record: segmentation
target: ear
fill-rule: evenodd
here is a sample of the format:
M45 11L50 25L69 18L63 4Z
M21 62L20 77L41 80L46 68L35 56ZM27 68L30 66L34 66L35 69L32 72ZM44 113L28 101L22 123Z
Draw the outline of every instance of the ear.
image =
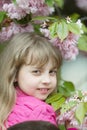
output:
M16 81L13 83L14 87L17 87L18 86L18 82Z
M14 84L14 87L18 86L18 82L17 77L16 77L13 84Z

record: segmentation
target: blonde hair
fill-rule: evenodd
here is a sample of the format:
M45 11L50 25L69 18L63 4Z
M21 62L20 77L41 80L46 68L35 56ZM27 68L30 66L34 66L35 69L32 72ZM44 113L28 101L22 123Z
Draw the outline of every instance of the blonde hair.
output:
M23 64L30 64L34 65L35 64L39 66L40 67L44 65L51 59L53 64L54 64L58 67L56 68L60 68L60 67L62 60L61 55L59 51L56 47L52 46L52 44L46 39L41 36L36 35L38 34L30 33L19 33L12 37L12 38L7 45L3 51L0 55L0 126L2 130L3 130L6 123L7 118L10 113L13 106L15 102L16 94L15 88L14 85L14 81L18 71Z

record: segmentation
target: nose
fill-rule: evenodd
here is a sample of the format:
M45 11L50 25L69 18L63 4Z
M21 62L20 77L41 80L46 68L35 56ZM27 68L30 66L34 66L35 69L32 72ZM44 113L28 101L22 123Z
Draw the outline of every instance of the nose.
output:
M51 78L49 74L44 74L42 77L42 83L46 84L50 84L51 80Z

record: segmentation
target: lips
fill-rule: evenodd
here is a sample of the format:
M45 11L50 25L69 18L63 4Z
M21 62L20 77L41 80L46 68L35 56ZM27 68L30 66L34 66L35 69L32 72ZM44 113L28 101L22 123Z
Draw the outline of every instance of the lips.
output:
M41 94L47 94L49 90L48 88L41 88L37 89L39 90Z

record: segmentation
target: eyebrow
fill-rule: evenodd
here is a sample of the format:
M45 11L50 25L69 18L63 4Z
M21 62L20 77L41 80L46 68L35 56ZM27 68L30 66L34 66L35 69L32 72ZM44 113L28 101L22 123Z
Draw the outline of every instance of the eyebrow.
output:
M38 66L31 65L32 69L44 69L45 67L45 65L40 67ZM56 65L54 65L49 68L51 69L58 69Z
M57 67L53 66L49 68L51 69L49 70L56 69L57 71ZM44 69L44 67L40 67L42 68L37 68L40 69Z

